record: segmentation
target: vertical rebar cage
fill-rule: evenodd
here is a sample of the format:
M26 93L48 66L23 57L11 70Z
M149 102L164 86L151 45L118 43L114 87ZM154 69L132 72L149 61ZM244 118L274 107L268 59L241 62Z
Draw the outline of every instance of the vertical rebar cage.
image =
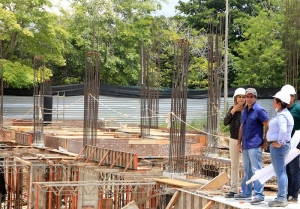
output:
M186 123L187 101L188 72L189 62L189 41L182 39L175 41L174 50L174 64L172 86L171 110L172 114L172 118L170 132L169 158L169 172L176 173L183 173L185 168L184 164L185 152L185 139Z
M38 55L34 57L34 85L33 90L34 110L33 115L34 125L33 142L33 146L37 146L40 147L44 146L43 131L43 122L44 102L44 94L45 86L44 71L45 67L44 60L44 56L40 55Z
M99 75L100 67L99 60L99 56L97 52L88 52L85 56L85 75L84 98L84 123L83 146L87 145L91 145L96 146L97 132L98 109L99 99L99 90L100 82Z
M300 5L298 0L286 0L286 4L285 27L285 83L293 85L296 90L298 87L298 71L299 53L299 49L300 27Z
M141 74L140 78L141 84L141 137L148 137L150 134L150 128L158 129L159 98L159 90L160 84L159 80L160 66L160 54L157 43L153 43L151 50L147 49L143 44L141 47Z
M152 45L150 46L141 45L141 51L140 56L141 64L140 62L141 68L140 78L141 88L141 136L146 137L150 136L150 128L157 129L158 127L159 101L160 77L160 69L161 43L159 29L158 30L159 25L154 20L152 23Z
M0 119L1 129L3 126L3 94L4 88L3 83L4 67L2 62L0 60L0 98L1 102L0 100L1 105L0 110Z
M222 68L222 36L214 33L214 29L211 25L211 32L208 39L209 44L208 49L208 88L207 111L207 121L208 143L205 154L217 154L217 148L219 140L219 133L220 129L219 114L221 95L221 84L222 78L221 74Z

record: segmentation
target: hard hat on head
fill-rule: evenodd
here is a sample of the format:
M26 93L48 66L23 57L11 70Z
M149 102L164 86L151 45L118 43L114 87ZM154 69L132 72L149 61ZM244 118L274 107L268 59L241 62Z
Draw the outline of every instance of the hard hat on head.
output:
M288 85L284 85L281 89L281 91L285 92L290 95L292 95L296 94L295 88L291 85L287 84Z
M237 88L234 93L234 94L233 98L234 97L238 95L245 95L245 89L243 88Z
M280 91L276 93L273 97L280 99L281 101L287 104L291 103L290 102L290 97L291 99L290 94L287 93L282 91Z

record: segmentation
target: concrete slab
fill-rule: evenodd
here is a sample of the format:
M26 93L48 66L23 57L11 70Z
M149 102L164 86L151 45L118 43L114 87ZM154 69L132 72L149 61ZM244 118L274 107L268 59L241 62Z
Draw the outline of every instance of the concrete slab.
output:
M268 206L268 202L274 200L276 196L265 196L265 201L258 205L252 205L250 204L250 200L236 200L232 198L226 198L219 196L214 196L216 197L207 198L209 199L226 204L227 205L232 206L238 208L245 209L249 209L267 208L272 208ZM289 204L285 207L283 208L288 209L293 209L300 208L300 204L299 202L296 204Z

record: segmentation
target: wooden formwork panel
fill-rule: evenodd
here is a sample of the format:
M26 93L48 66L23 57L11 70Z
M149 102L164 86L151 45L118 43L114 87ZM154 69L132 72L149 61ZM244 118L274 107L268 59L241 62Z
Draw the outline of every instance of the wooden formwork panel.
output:
M59 147L61 147L67 150L68 146L68 140L65 138L61 138L53 136L45 136L44 139L45 139L44 142L45 146L50 148L59 149Z
M181 189L179 198L178 198L176 203L174 205L173 209L183 209L181 208L188 209L197 209L201 208L220 209L237 209L240 207L235 207L231 205L225 204L227 203L217 201L212 199L207 198L207 197L192 193L183 191Z
M23 132L16 132L16 139L15 139L18 144L30 146L32 145L32 135L31 133Z
M81 140L77 140L73 139L75 140L68 139L67 142L68 142L67 147L68 152L77 153L78 153L82 150L83 146L83 141Z
M85 149L85 155L86 161L92 160L98 162L102 165L109 165L112 167L116 166L117 167L122 167L128 169L137 169L138 163L138 155L133 153L126 152L98 147L92 146L86 146Z

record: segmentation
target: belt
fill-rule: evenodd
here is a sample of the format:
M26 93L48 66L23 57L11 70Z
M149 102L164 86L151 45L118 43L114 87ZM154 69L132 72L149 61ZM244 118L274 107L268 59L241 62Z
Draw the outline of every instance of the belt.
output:
M275 142L278 142L276 141L272 141L268 143L271 144ZM284 143L290 143L290 141L286 142Z

